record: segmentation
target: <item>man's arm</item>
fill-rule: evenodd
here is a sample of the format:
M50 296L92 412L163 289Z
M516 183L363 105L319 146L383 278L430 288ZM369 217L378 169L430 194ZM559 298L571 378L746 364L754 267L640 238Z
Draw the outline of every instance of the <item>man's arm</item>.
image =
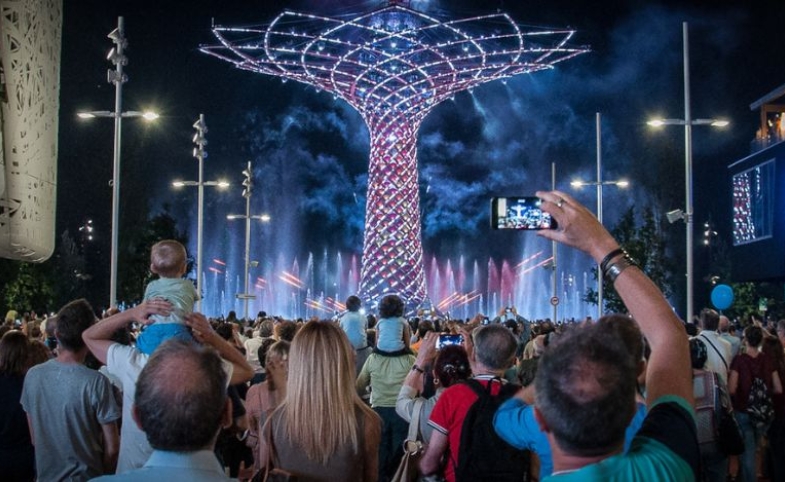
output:
M370 382L370 373L368 369L368 363L371 358L369 356L366 360L360 372L357 377L356 382L356 390L359 396L361 397L367 394L367 388Z
M107 355L109 347L114 343L111 338L117 330L126 326L133 321L137 321L143 323L149 323L152 315L160 315L167 316L171 311L172 305L168 302L162 299L151 299L140 304L135 307L113 315L100 321L84 331L82 336L88 348L98 360L105 364L107 363Z
M236 347L225 340L215 332L206 317L202 313L194 312L185 317L186 325L192 328L194 337L199 341L216 349L221 357L233 365L233 370L229 384L232 385L245 382L251 379L254 374L253 370L242 353Z
M101 425L104 442L103 465L106 474L114 474L116 469L119 452L119 436L117 424L116 422L109 422L111 423Z
M682 323L675 314L660 290L641 270L634 266L623 270L615 280L614 287L632 316L638 323L642 332L651 346L651 354L647 370L647 400L650 405L663 395L674 395L684 398L689 404L693 404L692 378L688 339ZM559 229L538 231L538 235L576 248L588 254L598 263L620 245L597 220L591 212L567 194L557 191L536 193L543 201L543 210L551 214L558 221ZM616 255L610 262L618 261L622 256Z
M411 422L412 412L417 394L421 392L423 387L424 367L429 366L435 357L435 344L439 334L433 331L429 331L424 337L415 361L415 365L419 370L412 368L407 375L400 390L396 403L396 411L400 417L409 422Z
M27 421L28 425L28 428L31 440L31 444L35 447L35 441L33 425L31 418L29 414L26 414Z

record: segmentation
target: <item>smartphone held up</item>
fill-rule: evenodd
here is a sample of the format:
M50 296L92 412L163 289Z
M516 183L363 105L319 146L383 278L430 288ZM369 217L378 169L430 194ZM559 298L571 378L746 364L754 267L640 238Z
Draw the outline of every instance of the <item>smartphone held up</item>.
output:
M436 349L439 350L446 346L453 345L460 345L464 342L463 335L459 334L440 334L437 340L436 345Z
M493 229L535 230L556 229L557 225L556 220L552 216L541 209L542 200L537 197L495 197L491 199L491 225Z

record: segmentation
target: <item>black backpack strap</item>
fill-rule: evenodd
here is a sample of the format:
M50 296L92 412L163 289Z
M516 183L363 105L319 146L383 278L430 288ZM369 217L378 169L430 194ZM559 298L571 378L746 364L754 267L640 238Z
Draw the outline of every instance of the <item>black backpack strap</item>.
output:
M704 334L702 333L698 335L698 337L707 342L714 350L718 355L722 361L727 371L728 369L729 371L729 367L727 362L720 352L712 342L706 337L702 336L700 336Z
M491 391L491 385L493 381L497 379L501 381L497 376L492 379L488 381L490 382L485 386L480 382L473 378L466 379L461 381L460 383L463 383L474 391L477 396L481 398L486 395L490 395Z

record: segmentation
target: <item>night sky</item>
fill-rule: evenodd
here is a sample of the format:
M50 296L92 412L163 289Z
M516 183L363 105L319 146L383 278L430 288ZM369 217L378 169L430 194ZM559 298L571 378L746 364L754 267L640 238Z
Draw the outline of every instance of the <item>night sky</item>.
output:
M609 1L598 5L574 0L498 2L494 1L412 1L412 7L443 17L467 17L502 9L521 25L577 29L570 44L590 46L591 52L558 65L555 70L488 84L438 106L423 123L418 141L425 258L451 259L519 261L529 253L549 248L549 244L526 233L492 232L488 227L488 198L497 195L528 195L550 186L550 163L556 162L558 188L570 192L569 181L578 176L588 181L595 176L595 112L603 115L603 159L605 179L627 178L634 187L625 191L605 190L605 224L611 227L626 208L653 206L661 213L684 206L683 128L675 127L653 132L644 122L651 116L683 118L682 21L689 21L693 118L729 118L732 126L719 132L707 127L694 127L696 227L710 218L722 236L729 237L730 186L726 165L748 155L759 117L748 105L785 82L782 28L785 23L785 1L728 2L666 1ZM111 212L112 122L102 118L87 124L75 117L78 110L113 110L115 88L106 82L108 34L124 16L129 47L123 110L156 109L163 117L151 126L134 119L123 122L122 210L132 212L146 203L154 214L166 206L191 235L193 252L196 244L196 191L173 191L168 184L175 179L196 179L197 163L191 156L192 125L202 112L209 127L205 179L227 178L238 187L246 162L254 161L256 185L252 211L270 213L274 222L254 230L255 249L266 250L266 255L304 264L308 253L361 254L369 134L359 115L341 101L305 85L246 72L197 51L200 45L216 43L210 31L212 23L229 26L268 24L283 8L337 15L379 8L384 2L290 1L125 1L82 0L64 2L57 232L74 231L85 218L93 219L99 232L95 249L108 254ZM206 261L216 257L240 264L242 257L242 223L226 224L225 214L245 210L238 188L226 193L206 191ZM666 227L674 260L683 266L684 224ZM563 266L585 271L589 259L564 251ZM596 201L593 188L574 195L592 207Z

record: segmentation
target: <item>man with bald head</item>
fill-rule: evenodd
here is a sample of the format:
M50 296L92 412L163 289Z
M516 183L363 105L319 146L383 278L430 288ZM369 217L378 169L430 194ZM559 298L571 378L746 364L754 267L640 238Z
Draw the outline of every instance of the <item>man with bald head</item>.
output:
M719 332L720 336L723 340L728 341L731 345L732 354L731 355L731 359L735 358L738 354L740 350L741 344L740 338L730 333L731 323L728 317L724 315L720 315L719 320Z
M150 358L138 378L132 414L134 420L145 433L154 451L143 467L120 475L103 477L97 480L130 481L161 480L183 480L209 482L230 480L225 474L213 451L219 430L232 424L231 404L226 393L228 379L220 358L214 350L176 340L170 340L161 345Z

